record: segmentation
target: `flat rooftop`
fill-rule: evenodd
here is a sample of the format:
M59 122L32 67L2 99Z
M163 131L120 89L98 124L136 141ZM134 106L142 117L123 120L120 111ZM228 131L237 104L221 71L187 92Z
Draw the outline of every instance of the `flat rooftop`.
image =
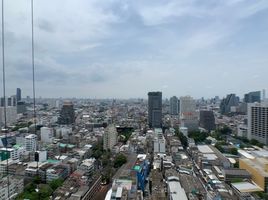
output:
M260 191L263 191L260 187L252 183L246 182L241 182L237 183L232 183L231 185L241 193L248 193Z
M202 153L205 154L214 153L214 151L207 145L197 145L198 150Z

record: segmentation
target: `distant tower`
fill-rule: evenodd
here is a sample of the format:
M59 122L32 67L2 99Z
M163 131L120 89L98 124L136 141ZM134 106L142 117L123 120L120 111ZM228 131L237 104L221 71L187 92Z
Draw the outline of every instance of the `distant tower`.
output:
M174 96L170 98L170 114L173 115L178 115L179 107L179 101L177 97L175 96Z
M17 102L21 101L21 89L19 88L17 88L16 92L16 96Z
M262 100L265 101L266 101L266 93L265 89L263 89L262 94L263 95Z
M65 101L63 104L62 108L60 112L60 116L58 121L59 123L60 124L73 124L75 121L75 116L73 103L70 101Z
M148 95L148 123L150 128L161 128L162 126L162 92L149 92Z

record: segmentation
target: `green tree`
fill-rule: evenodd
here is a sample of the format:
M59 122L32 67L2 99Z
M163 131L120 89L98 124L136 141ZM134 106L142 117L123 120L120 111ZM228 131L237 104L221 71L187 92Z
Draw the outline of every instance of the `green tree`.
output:
M49 184L49 185L53 191L57 189L58 187L62 186L62 185L64 181L64 180L60 178L58 179L52 180Z
M237 148L231 148L230 151L230 153L234 155L238 155L238 152Z
M126 156L122 154L118 154L115 158L114 163L114 167L117 168L121 167L121 166L127 162L127 160Z

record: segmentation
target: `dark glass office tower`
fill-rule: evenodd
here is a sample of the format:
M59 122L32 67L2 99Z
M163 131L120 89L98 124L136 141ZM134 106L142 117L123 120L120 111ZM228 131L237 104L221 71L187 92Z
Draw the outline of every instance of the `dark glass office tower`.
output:
M148 95L148 123L150 128L161 128L162 126L162 92L149 92Z
M21 89L19 88L17 88L16 92L16 96L17 102L21 101Z
M63 105L61 110L60 115L58 122L60 124L73 124L75 121L75 115L73 103L69 101L65 101Z

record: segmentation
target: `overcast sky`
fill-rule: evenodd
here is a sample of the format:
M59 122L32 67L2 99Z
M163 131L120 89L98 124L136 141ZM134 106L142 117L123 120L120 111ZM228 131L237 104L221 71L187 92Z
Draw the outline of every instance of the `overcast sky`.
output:
M162 91L164 97L188 95L195 97L205 97L224 96L228 93L236 93L240 95L253 90L260 90L268 87L268 0L253 1L245 0L34 0L34 12L36 79L37 96L48 97L77 97L100 98L112 97L117 98L140 97L146 97L148 91ZM14 93L16 88L20 87L24 96L31 95L31 47L30 0L5 0L6 71L8 96Z

